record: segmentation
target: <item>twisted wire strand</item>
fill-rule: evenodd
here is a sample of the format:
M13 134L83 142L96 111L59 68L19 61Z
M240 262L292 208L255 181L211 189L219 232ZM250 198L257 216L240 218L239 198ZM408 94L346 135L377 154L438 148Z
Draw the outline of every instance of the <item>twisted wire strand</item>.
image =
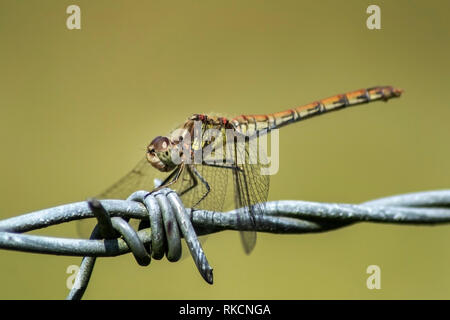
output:
M185 238L194 261L203 278L209 283L213 281L212 270L196 236L227 230L253 230L254 225L242 223L238 210L219 212L185 209L176 193L169 189L164 189L153 195L145 191L134 192L127 200L92 200L63 205L26 214L0 221L0 248L19 251L84 257L73 288L68 295L67 299L80 299L85 291L97 257L114 256L132 252L139 265L149 265L151 258L160 259L165 255L172 261L176 261L181 255L180 237ZM369 201L359 205L336 203L324 203L288 200L267 202L265 206L265 214L256 218L256 231L275 233L303 233L322 232L336 229L360 222L431 225L450 223L450 190L437 190L392 196ZM23 234L25 232L75 220L96 217L98 222L89 240L60 238ZM149 226L135 230L127 223L132 218L148 221Z

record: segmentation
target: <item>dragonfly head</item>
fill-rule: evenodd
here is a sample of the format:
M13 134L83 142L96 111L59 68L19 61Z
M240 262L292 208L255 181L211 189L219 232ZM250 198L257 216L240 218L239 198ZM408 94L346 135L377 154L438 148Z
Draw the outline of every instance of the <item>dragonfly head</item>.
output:
M147 150L147 154L146 154L148 162L154 167L159 170L163 172L168 172L173 170L177 165L173 162L171 157L171 153L173 146L172 142L166 137L158 136L148 145Z

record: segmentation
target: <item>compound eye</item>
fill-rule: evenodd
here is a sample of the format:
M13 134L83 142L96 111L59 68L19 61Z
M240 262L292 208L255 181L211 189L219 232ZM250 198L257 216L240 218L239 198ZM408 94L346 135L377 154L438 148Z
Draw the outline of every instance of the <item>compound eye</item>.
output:
M157 136L150 144L151 147L152 145L152 149L151 150L149 146L149 152L159 152L167 150L169 146L169 140L167 137Z

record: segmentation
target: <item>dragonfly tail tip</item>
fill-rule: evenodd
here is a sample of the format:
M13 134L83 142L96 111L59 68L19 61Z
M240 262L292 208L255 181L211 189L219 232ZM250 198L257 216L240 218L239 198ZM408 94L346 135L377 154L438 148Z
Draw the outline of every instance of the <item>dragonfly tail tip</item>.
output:
M393 92L394 96L398 97L402 95L404 93L404 89L398 88L393 88Z

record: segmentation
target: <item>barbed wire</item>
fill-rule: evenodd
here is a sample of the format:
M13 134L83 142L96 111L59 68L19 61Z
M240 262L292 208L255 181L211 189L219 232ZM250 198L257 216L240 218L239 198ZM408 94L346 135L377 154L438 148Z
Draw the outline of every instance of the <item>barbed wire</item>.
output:
M66 299L81 299L87 287L97 257L116 256L132 252L138 264L145 266L150 264L151 259L161 259L165 256L171 261L177 261L181 256L181 238L185 239L190 252L201 275L208 283L213 284L213 273L197 237L225 230L251 231L292 234L323 232L337 229L359 222L430 225L450 223L450 190L440 190L412 193L381 198L360 204L327 203L287 200L265 202L264 214L251 219L242 219L243 210L238 209L227 212L185 209L178 195L170 189L165 188L155 193L144 191L137 191L126 200L91 200L63 205L26 214L0 221L0 249L39 253L83 257L74 285ZM24 234L26 232L75 220L92 218L96 217L97 223L89 240L61 238ZM141 220L138 230L133 229L128 223L131 218Z

